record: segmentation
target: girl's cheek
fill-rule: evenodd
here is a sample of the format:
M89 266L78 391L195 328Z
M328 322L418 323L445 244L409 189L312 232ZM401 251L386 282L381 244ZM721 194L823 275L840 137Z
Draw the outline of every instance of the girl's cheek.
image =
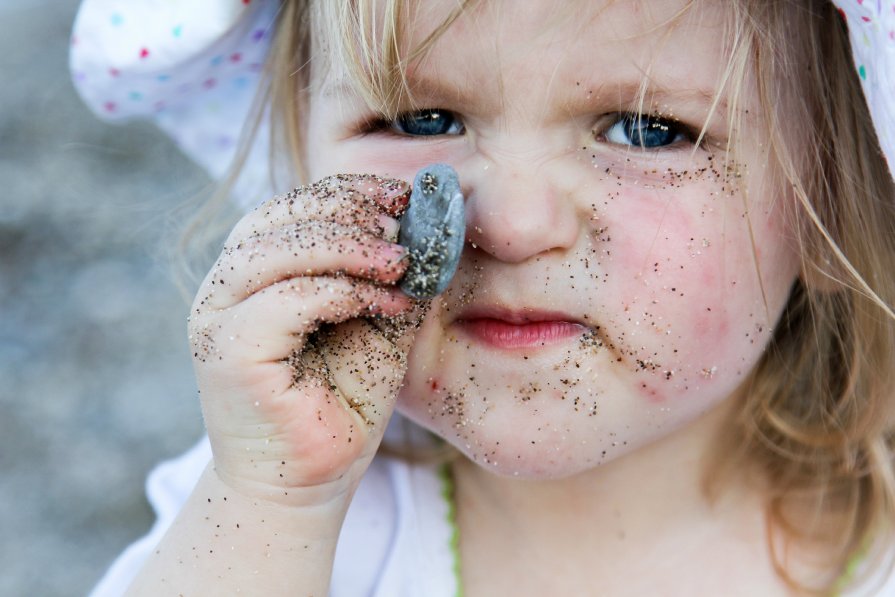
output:
M729 209L705 201L711 190L710 186L694 184L670 191L641 190L625 192L616 207L607 209L603 219L611 230L612 259L606 263L608 280L603 293L606 312L614 314L609 323L610 333L622 339L619 343L627 366L637 373L639 393L649 402L659 403L718 383L721 371L741 377L744 367L735 364L751 362L758 353L755 312L761 300L748 289L759 286L750 283L754 277L749 236L733 226L725 226L738 210L731 204Z
M641 317L651 320L664 313L665 326L646 326L654 331L666 331L671 322L708 331L713 319L711 305L720 302L724 294L722 279L722 261L719 257L724 250L724 240L703 217L685 208L694 199L683 192L660 194L646 191L626 193L623 208L609 216L612 246L609 278L615 278L620 284L621 303L629 310L635 305Z

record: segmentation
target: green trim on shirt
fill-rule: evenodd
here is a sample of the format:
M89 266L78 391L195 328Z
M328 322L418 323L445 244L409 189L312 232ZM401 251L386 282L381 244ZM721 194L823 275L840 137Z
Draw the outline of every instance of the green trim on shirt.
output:
M872 543L868 542L865 545L854 553L846 564L842 573L833 585L832 593L832 597L842 597L850 587L854 582L857 576L859 568L866 559Z
M456 597L463 597L463 590L460 559L459 544L459 529L456 518L456 511L455 490L453 472L450 463L444 463L439 468L438 474L441 481L441 494L447 506L447 522L451 529L451 535L449 545L453 561L452 569L454 574L456 587Z

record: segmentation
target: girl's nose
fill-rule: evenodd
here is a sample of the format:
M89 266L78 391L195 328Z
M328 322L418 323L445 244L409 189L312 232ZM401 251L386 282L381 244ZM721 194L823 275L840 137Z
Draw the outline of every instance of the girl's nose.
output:
M476 166L464 167L459 174L466 198L467 240L500 260L515 263L554 249L568 249L576 243L580 229L571 192L551 179L547 167L531 167L526 170L525 165L518 162L500 165L490 161L485 168L479 161Z

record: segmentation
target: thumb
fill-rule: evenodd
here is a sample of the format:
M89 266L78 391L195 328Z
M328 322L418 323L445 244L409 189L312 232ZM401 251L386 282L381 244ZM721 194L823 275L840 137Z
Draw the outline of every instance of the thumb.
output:
M380 438L393 410L397 393L402 384L407 365L407 356L420 315L414 308L409 312L396 318L372 320L354 319L331 327L320 343L319 350L325 362L333 388L366 423L371 436Z

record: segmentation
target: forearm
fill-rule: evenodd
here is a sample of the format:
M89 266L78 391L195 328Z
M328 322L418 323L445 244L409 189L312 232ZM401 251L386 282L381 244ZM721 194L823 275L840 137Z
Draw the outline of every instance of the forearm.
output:
M245 497L230 490L209 465L182 511L158 547L150 556L128 593L134 596L243 594L322 596L327 595L337 539L347 504L334 504L309 508L297 508Z

